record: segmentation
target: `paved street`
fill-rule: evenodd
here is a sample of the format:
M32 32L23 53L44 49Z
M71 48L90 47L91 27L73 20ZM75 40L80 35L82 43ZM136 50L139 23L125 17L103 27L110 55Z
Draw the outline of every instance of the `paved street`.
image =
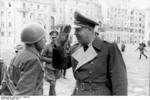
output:
M150 55L149 56L149 58L146 60L143 56L141 60L137 59L139 58L139 51L135 52L135 49L138 47L135 45L128 45L125 53L123 53L123 55L126 65L127 65L128 79L129 86L128 91L128 95L135 96L142 96L149 95L149 76L150 60ZM67 79L64 79L62 78L57 81L57 84L56 89L57 95L63 95L67 96L71 95L72 92L75 84L75 81L72 74L72 69L68 69L70 70L67 70ZM13 49L9 50L8 49L6 50L1 51L1 54L5 59L8 65L10 61L10 60L13 56ZM45 82L44 87L44 95L48 95L48 90L49 86L47 82ZM148 52L146 54L150 54L150 50L150 48L146 48Z
M128 81L129 85L128 92L129 90L128 94L134 96L132 95L137 96L137 95L140 96L145 95L149 95L149 76L150 60L150 55L149 58L147 60L143 57L140 61L139 58L139 51L135 52L136 46L132 47L131 45L127 47L127 51L123 54L123 58L124 57L127 68L128 76ZM150 48L146 48L148 52L145 54L150 54Z

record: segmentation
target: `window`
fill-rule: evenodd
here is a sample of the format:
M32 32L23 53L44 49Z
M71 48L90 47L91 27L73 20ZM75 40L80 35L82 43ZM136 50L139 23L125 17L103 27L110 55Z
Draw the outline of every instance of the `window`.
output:
M141 32L144 33L144 30Z
M135 12L131 11L131 15L135 14L133 13Z
M133 29L130 29L130 32L133 32Z
M40 5L37 5L37 9L40 9Z
M5 26L3 21L2 23L1 21L1 27L3 28Z
M11 21L10 23L9 21L9 27L13 26L12 25Z
M27 17L26 16L26 13L24 11L23 13L23 18Z
M1 15L3 18L4 14L4 11L1 11Z
M23 5L23 9L26 8L26 4L24 2Z
M9 7L11 7L11 3L9 2L8 6L9 4Z
M131 25L129 26L134 27L134 24L132 23L129 24Z
M4 36L4 32L1 32L1 36L3 37Z
M33 14L32 12L30 15L30 18L32 18Z
M11 32L10 31L8 35L9 35L10 38L11 36Z
M139 31L140 34L142 32L140 28Z

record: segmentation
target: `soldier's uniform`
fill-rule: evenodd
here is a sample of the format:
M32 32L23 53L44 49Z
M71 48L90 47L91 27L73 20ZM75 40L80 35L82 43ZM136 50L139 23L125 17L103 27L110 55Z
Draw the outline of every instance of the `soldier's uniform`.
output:
M60 76L60 70L56 69L52 66L52 62L46 62L45 65L45 76L46 82L47 80L50 84L50 88L49 95L56 95L55 87L56 83L56 78L57 80ZM52 60L52 53L53 45L54 44L50 43L48 44L47 44L45 48L43 50L41 54L43 57L51 58Z
M40 54L41 50L44 46L46 41L44 41L45 36L45 32L43 28L38 24L30 24L24 28L21 33L21 40L24 44L25 42L25 48L16 54L14 58L11 61L9 68L9 72L10 78L15 86L15 90L13 95L22 95L35 96L43 95L43 85L44 69L41 63L40 58L41 58Z
M10 77L16 87L16 91L14 95L43 95L43 80L44 70L39 58L40 58L40 56L38 52L35 48L30 47L26 47L26 48L18 53L12 60L10 64L9 73L10 73Z
M127 89L128 85L127 78L127 73L125 64L121 54L120 51L115 43L110 43L102 40L97 37L96 37L93 42L89 45L86 51L84 51L84 47L79 44L72 47L72 56L71 54L72 59L72 63L73 73L76 80L76 85L74 91L72 95L127 95ZM84 16L77 12L75 14L76 25L79 26L84 26L88 25L95 28L96 22L93 21L84 17ZM55 59L63 58L64 55L63 54L61 50L61 47L59 47L54 50L56 54Z
M123 59L119 50L116 44L112 44L102 40L101 41L98 37L93 41L92 45L93 46L88 48L85 54L83 48L81 45L74 47L75 49L78 48L73 54L72 59L72 63L74 76L76 80L76 86L73 94L71 95L127 95L127 78L126 67L124 63ZM78 61L79 62L84 62L83 64L79 65ZM80 53L77 52L81 49ZM92 52L90 53L87 52ZM87 58L87 62L86 60Z

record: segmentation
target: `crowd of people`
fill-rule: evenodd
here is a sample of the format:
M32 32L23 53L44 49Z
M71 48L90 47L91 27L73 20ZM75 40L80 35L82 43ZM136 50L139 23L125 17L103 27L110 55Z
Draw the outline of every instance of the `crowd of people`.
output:
M59 32L55 30L49 33L50 38L51 42L46 45L45 30L38 24L29 24L22 30L21 35L21 40L24 44L23 47L18 46L19 50L16 50L16 54L12 60L7 70L7 73L1 73L1 86L0 91L1 95L12 95L19 96L17 95L39 96L43 96L43 78L49 83L49 95L57 95L55 90L56 84L57 79L60 78L60 73L64 71L64 79L67 68L72 68L74 77L76 81L75 89L71 95L98 95L96 96L105 95L127 95L128 87L127 69L122 56L118 47L115 43L110 43L106 41L100 39L94 31L95 26L99 24L98 23L84 16L78 12L74 12L74 26L66 25L61 26ZM78 43L72 46L70 45L69 34L72 28L76 29L75 30L75 35L78 41ZM0 67L2 71L6 67L2 59L0 61Z

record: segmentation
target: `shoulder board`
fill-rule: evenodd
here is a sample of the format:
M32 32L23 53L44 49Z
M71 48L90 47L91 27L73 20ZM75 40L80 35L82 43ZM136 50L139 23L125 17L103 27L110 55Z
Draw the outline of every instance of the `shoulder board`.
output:
M109 44L111 43L105 40L102 41L105 43Z

